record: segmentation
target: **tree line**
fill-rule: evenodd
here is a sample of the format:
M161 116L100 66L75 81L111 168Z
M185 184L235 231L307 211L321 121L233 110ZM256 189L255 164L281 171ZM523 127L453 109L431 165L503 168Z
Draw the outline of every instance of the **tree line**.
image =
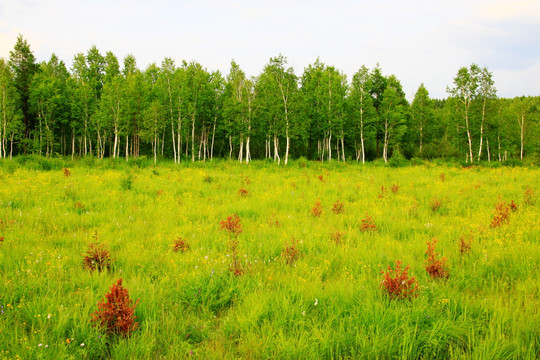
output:
M411 104L407 100L400 82L394 75L384 75L379 65L371 70L362 65L349 82L342 71L317 60L306 68L301 76L297 75L282 54L271 58L257 77L248 77L234 60L226 77L218 71L209 71L196 61L176 63L167 57L158 65L154 63L140 70L133 55L126 56L122 62L111 52L102 53L94 46L85 53L75 54L71 69L53 53L48 61L38 63L25 39L20 35L8 60L0 58L0 159L19 154L38 154L50 156L133 158L145 156L174 159L175 163L182 161L204 161L219 157L248 162L253 158L264 158L286 164L290 158L363 162L380 158L387 162L391 156L427 158L457 158L467 162L498 161L536 157L540 154L540 97L498 98L491 71L473 64L459 69L452 84L447 87L447 99L432 99L424 85L420 85Z

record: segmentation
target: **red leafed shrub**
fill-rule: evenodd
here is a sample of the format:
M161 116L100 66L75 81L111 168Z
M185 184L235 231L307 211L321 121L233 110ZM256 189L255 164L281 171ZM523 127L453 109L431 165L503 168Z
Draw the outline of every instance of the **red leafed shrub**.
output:
M433 212L437 212L442 206L442 201L439 199L435 197L430 201L430 208L431 208Z
M527 205L534 205L535 199L535 195L533 189L527 186L525 191L524 194L524 204Z
M248 190L242 187L243 188L240 188L238 192L239 196L243 197L247 197L248 193Z
M444 257L439 257L439 254L435 251L435 247L438 240L434 238L432 242L427 241L427 247L426 254L428 257L426 261L426 270L432 278L448 278L449 274L447 270L446 261L448 260Z
M499 201L495 206L495 214L492 221L490 225L491 228L494 228L499 227L509 221L510 209L503 201Z
M472 244L472 236L469 236L468 240L467 238L466 240L465 235L462 235L459 240L459 252L462 254L466 254L470 252Z
M391 187L392 194L393 193L397 193L399 190L399 185L397 184L393 184Z
M377 231L377 227L375 224L373 219L372 219L367 213L365 218L361 220L360 229L360 231L366 232L369 231L373 231L373 232Z
M64 176L66 177L70 177L71 175L71 173L69 169L68 168L64 168L63 171Z
M221 221L220 224L221 228L227 231L228 236L228 240L227 245L231 254L231 263L229 266L229 271L238 276L242 275L244 272L242 265L239 259L238 248L239 242L237 238L242 231L240 220L239 216L235 214L232 216L228 216L227 219Z
M408 273L409 269L409 265L403 270L401 266L402 264L400 260L397 259L395 269L392 269L390 265L385 273L383 270L383 279L380 286L385 290L388 296L392 299L409 299L418 296L418 289L419 291L418 283L414 277L410 277Z
M251 180L247 175L244 180L244 181L246 185L250 185L251 184Z
M380 199L384 198L387 192L387 189L383 186L381 186L381 192L378 196L378 198L382 198Z
M122 279L120 279L110 288L110 292L105 295L105 300L98 302L98 310L92 314L91 321L108 333L125 336L129 336L131 332L135 331L139 326L134 311L139 302L138 298L135 303L129 298L128 290L122 286Z
M279 227L281 226L281 222L279 221L275 215L273 215L269 218L268 223L268 225L272 227Z
M100 272L106 270L110 270L113 260L109 251L105 245L94 243L90 243L88 249L83 258L83 267L87 269L92 272L96 270Z
M443 182L445 181L445 174L443 173L441 173L439 177L442 183Z
M322 182L325 182L325 180L323 176L324 175L318 175L318 179Z
M300 252L297 246L298 246L298 242L293 238L292 238L290 243L285 243L285 247L283 248L282 253L281 255L287 265L292 265L295 261L299 259L300 255Z
M6 239L5 238L4 236L0 236L0 242L2 242Z
M341 214L344 210L344 204L339 200L338 200L333 204L332 211L336 214Z
M320 200L317 200L315 203L314 207L311 210L313 216L316 217L320 217L322 213L323 212L322 207Z
M346 233L337 231L330 234L330 239L336 244L340 245L342 241L342 237Z
M518 205L512 200L509 204L510 209L513 213L514 212L518 210Z
M182 238L183 237L178 237L175 241L173 245L173 251L176 252L180 251L181 252L186 252L190 249L190 245L188 241L187 240Z

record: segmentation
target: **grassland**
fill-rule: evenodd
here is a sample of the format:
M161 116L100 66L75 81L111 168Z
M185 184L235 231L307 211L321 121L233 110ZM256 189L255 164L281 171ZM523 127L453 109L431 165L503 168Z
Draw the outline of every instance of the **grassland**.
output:
M491 168L427 165L400 168L295 162L284 168L263 161L245 165L229 162L181 165L164 164L155 168L110 162L73 162L36 167L7 161L0 163L0 304L0 359L181 359L286 358L299 359L364 358L409 358L535 359L540 353L540 273L539 170L532 168ZM111 336L89 322L98 302L120 277L133 299L141 299L135 313L141 327L129 337ZM419 283L419 296L406 300L390 299L381 287L382 271L401 259ZM238 252L245 274L236 277L229 270L231 259L226 232L220 228L220 221L233 214L240 216L243 231L238 237ZM89 243L97 241L108 246L115 260L111 271L91 272L84 269L81 262ZM426 242L438 238L437 251L448 260L449 279L432 279L425 270ZM501 226L491 227L497 202L514 202L518 207ZM283 247L294 238L301 257L289 266L282 257ZM180 236L190 244L188 252L174 252L171 245ZM360 223L369 215L378 231L360 231ZM470 253L460 253L460 237L472 239ZM345 211L336 215L331 209L339 199ZM312 209L319 200L323 214L314 217ZM72 176L64 176L63 166L68 166ZM331 234L343 233L338 244Z

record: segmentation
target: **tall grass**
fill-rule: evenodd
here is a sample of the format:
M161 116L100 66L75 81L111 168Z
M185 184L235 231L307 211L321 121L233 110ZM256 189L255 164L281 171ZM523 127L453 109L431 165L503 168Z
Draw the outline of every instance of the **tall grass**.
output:
M258 160L248 166L225 161L179 165L165 163L156 167L144 159L135 164L106 160L51 160L20 158L0 165L0 270L0 358L23 359L234 358L414 358L535 359L540 350L539 212L536 197L525 203L524 194L538 194L539 170L525 167L467 168L433 164L392 168L382 166L294 161L286 168ZM119 277L132 298L140 300L135 312L140 328L127 338L115 336L92 326L91 317L106 292ZM381 288L382 272L400 259L419 283L418 296L406 301L389 298ZM242 277L229 272L231 250L219 222L234 213L240 217L243 230L235 251L244 272ZM110 271L88 272L81 263L96 233L115 261ZM437 254L446 258L450 276L445 282L432 279L425 269L426 242L437 237ZM490 227L496 203L513 201L519 206L500 227ZM288 265L282 252L292 244L300 256ZM368 213L378 231L359 231ZM189 251L173 251L172 244L179 238L189 244ZM433 198L444 200L439 211L432 211ZM381 186L389 189L399 183L399 191L388 191L380 198ZM319 200L322 213L313 217L312 208ZM465 237L470 248L463 252L460 240ZM241 188L249 190L248 196L238 196ZM338 201L343 212L332 211ZM65 177L63 168L69 168L71 176ZM339 242L331 236L339 232Z

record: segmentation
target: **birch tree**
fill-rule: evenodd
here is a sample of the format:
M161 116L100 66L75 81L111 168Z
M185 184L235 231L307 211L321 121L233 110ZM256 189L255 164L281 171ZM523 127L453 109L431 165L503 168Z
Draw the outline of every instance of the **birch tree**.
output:
M486 119L488 107L488 102L495 98L496 98L496 90L494 86L494 82L492 77L492 73L488 71L489 70L485 67L479 70L478 79L478 92L477 96L481 103L482 108L481 112L480 131L479 148L478 153L478 157L477 161L481 160L483 145L484 135L486 124ZM488 159L489 161L489 140L487 140Z
M472 162L474 158L473 157L471 127L470 119L471 120L470 110L474 99L476 98L478 86L478 77L480 69L476 64L472 64L469 68L463 67L459 69L454 81L454 88L447 88L447 92L458 101L459 106L458 110L461 114L465 123L468 145L468 152L466 158L467 162Z
M355 142L355 156L357 162L361 157L363 165L365 162L365 150L366 130L371 127L375 116L375 109L373 105L373 101L369 93L371 86L372 86L369 71L365 66L362 66L353 76L349 98L353 121L352 120L353 129L356 130L354 134Z

